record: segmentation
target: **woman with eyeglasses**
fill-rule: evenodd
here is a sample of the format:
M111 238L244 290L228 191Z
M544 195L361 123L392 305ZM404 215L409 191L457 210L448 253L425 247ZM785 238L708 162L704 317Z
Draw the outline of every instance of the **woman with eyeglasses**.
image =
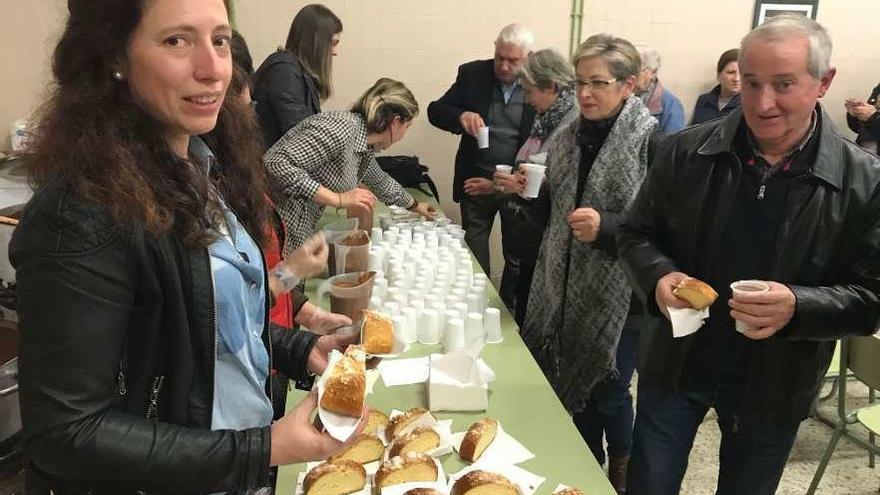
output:
M321 111L321 103L332 95L332 60L338 53L343 26L341 20L328 8L319 4L310 4L302 8L292 20L285 46L268 57L261 65L255 74L253 96L266 147L270 147L288 131L304 119Z
M644 316L638 306L631 308L631 289L616 256L615 232L646 174L650 138L659 125L635 93L640 57L631 42L605 34L589 37L578 49L573 58L575 70L575 92L581 117L563 126L547 149L546 178L539 196L528 210L535 223L546 222L539 253L522 336L598 461L604 464L603 434L608 444L609 476L617 491L623 492L634 420L629 385L634 366L635 344Z
M316 225L325 207L350 210L371 211L378 198L385 204L401 206L429 218L436 216L436 210L426 203L416 201L404 188L380 168L373 153L387 148L402 140L418 113L418 102L403 83L382 77L355 102L350 111L326 112L309 117L285 135L265 154L264 159L275 194L281 195L275 199L287 233L284 249L285 255L299 247L315 230ZM363 183L368 189L357 186Z
M520 71L520 79L528 102L537 112L529 135L517 153L515 163L531 162L544 162L540 155L545 153L550 141L565 124L575 119L579 113L571 83L575 75L571 64L556 49L541 49L529 54ZM513 212L513 220L510 231L516 241L506 256L499 294L519 325L524 322L533 273L543 232L526 219L522 207L513 195L524 191L525 176L521 174L498 171L494 175L495 188L504 193L511 194L511 199L508 204Z

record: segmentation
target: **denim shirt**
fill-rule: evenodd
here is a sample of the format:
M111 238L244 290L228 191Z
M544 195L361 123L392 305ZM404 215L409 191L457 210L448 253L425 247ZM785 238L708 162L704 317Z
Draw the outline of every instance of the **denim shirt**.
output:
M265 284L262 252L231 211L224 206L225 229L221 229L221 236L208 247L213 282L216 320L216 346L212 430L230 429L237 430L270 425L273 415L272 405L264 390L269 372L269 355L262 340L265 318ZM190 155L209 166L213 161L213 156L201 140L193 140L190 144Z

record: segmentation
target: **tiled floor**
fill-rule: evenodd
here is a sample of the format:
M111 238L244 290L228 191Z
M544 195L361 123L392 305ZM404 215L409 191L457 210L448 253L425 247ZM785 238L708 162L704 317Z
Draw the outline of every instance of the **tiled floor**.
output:
M869 469L867 452L853 443L843 438L839 443L817 491L817 495L863 495L876 494L880 485L880 469ZM814 419L809 419L802 424L794 447L777 492L780 495L801 495L806 492L832 433L832 428ZM689 495L709 495L714 493L718 467L717 456L720 438L714 413L709 413L699 431L690 457L688 472L684 480L681 493ZM852 381L848 384L847 397L848 408L861 407L867 403L867 388ZM837 401L836 397L824 403L819 407L826 417L834 417ZM861 433L867 440L867 430L856 425L852 430Z

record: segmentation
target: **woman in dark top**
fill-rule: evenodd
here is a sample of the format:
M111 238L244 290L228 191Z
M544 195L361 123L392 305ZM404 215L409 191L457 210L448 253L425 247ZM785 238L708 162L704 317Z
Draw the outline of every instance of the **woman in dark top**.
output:
M739 49L731 49L724 52L719 59L717 65L717 76L718 84L709 92L701 95L696 103L691 124L698 124L724 116L740 106L740 96L741 84L738 63Z
M880 83L872 91L867 101L861 101L850 98L846 100L845 105L847 112L847 122L850 129L857 133L857 137L856 142L865 149L874 153L880 152L880 117L880 112L876 112L880 106L878 99L880 95Z
M339 18L323 5L311 4L302 8L293 19L284 49L280 49L266 59L255 74L253 97L267 149L302 120L321 111L320 102L327 99L332 93L332 57L337 55L340 38L343 27Z

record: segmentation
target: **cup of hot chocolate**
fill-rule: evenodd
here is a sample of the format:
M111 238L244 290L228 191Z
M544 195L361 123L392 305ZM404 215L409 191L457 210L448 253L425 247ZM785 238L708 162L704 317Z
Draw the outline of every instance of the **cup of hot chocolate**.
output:
M768 284L764 282L756 280L742 280L732 283L730 286L734 300L743 295L768 292L770 288ZM743 322L736 320L736 330L741 333L745 333L746 330L751 328Z

